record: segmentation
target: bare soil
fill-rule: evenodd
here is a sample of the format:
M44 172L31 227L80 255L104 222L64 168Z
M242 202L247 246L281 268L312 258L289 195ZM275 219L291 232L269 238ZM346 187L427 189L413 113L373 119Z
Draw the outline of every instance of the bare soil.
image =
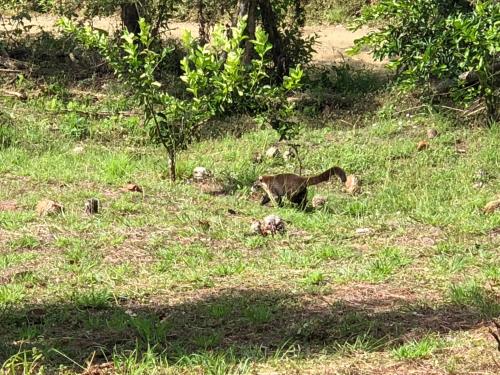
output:
M343 25L314 25L305 27L304 31L306 35L316 34L318 36L317 43L313 57L313 62L322 64L336 62L347 62L359 66L365 66L375 68L382 68L384 62L374 61L371 56L367 51L360 52L357 56L351 57L346 56L345 51L354 45L355 40L365 35L373 29L365 27L353 32L349 30ZM47 31L54 30L58 17L50 15L34 15L31 21L26 23L27 26L32 26L31 32L37 32L41 30ZM194 35L198 35L198 24L191 22L172 22L165 34L176 38L180 38L185 30L189 31ZM94 27L108 31L113 31L121 27L121 21L115 16L109 17L95 18L92 23ZM6 25L7 29L13 26Z

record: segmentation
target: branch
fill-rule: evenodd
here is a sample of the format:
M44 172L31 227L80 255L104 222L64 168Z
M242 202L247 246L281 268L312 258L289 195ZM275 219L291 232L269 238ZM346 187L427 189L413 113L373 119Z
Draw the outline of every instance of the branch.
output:
M58 110L49 110L48 112L59 114L62 113L72 113L72 112L84 115L91 117L105 117L115 115L131 116L138 115L140 114L138 112L130 111L114 111L116 112L108 111L101 111L95 112L73 109L60 109Z

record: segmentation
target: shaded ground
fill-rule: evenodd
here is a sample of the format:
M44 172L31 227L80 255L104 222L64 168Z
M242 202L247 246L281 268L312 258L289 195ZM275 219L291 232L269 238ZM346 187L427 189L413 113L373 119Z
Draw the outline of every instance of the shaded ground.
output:
M55 348L80 363L93 356L95 362L102 362L117 351L139 349L139 357L153 345L170 362L177 362L181 357L232 349L234 356L232 360L236 363L249 360L257 362L266 358L266 353L299 348L298 356L314 357L342 352L350 348L367 352L385 352L408 342L421 339L425 336L473 330L481 326L481 320L473 309L456 305L438 305L410 299L408 295L394 296L379 289L375 290L368 285L350 285L348 292L356 294L365 290L370 294L356 301L328 295L317 296L305 294L274 291L267 289L233 289L202 292L170 305L152 302L143 305L131 304L124 301L115 307L88 308L82 304L74 305L65 302L3 309L0 313L0 326L7 334L2 335L4 342L0 355L0 362L17 351L21 339L25 350L33 346L43 349ZM497 365L493 362L473 364L474 371L494 371ZM355 366L362 372L369 369L362 366ZM24 332L24 338L19 337L18 331ZM30 336L29 332L37 332L36 336Z

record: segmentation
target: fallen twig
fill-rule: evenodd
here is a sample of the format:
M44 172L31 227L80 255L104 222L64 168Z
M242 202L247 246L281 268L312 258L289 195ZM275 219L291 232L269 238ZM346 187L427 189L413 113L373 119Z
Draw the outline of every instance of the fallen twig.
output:
M395 112L394 115L397 115L402 113L411 111L417 109L418 109L429 106L427 104L423 104L421 105L420 105L412 107L402 110Z
M129 116L139 115L139 113L138 112L130 111L118 111L114 112L110 111L101 111L95 112L73 109L60 109L56 110L51 110L47 112L59 114L62 113L72 113L72 112L84 115L91 117L93 116L96 117L104 117L116 115Z
M1 91L3 95L13 97L17 97L18 99L25 100L27 99L27 95L24 93L17 92L15 91L7 90L3 90Z
M18 73L22 72L21 70L17 69L0 68L0 72L9 73Z
M467 111L465 110L464 110L457 108L452 107L444 105L437 105L437 106L442 108L451 110L459 112L464 113Z

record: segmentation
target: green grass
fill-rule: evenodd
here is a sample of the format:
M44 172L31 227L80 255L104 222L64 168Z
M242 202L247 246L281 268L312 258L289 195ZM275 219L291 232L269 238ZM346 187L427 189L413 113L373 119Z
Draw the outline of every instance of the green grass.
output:
M276 134L268 130L247 131L238 138L223 133L194 144L179 156L179 181L173 184L167 179L164 150L149 143L139 117L110 116L105 118L70 114L66 110L106 111L131 109L132 105L116 86L100 101L74 98L61 87L54 86L46 93L23 103L1 98L3 107L12 108L14 132L0 150L0 201L16 200L18 210L0 212L0 362L7 373L28 372L43 365L47 372L80 373L91 364L106 363L120 373L284 373L343 371L362 373L401 365L401 372L414 372L432 365L439 371L453 365L456 373L494 373L488 353L494 346L477 332L478 323L498 316L499 277L498 242L499 213L483 214L482 207L500 191L500 127L464 127L443 115L426 109L406 117L400 97L365 72L350 72L343 68L317 76L318 103L303 111L315 115L323 102L335 101L355 128L339 120L304 117L305 125L299 139L304 174L315 173L337 164L361 178L363 191L357 196L348 195L337 181L310 188L310 198L318 193L328 198L324 209L301 211L287 204L284 208L260 207L249 189L259 174L299 170L297 161L267 160L255 165L251 155L263 152L276 141ZM288 229L284 235L262 237L251 235L250 223L272 213L282 216ZM204 193L200 185L188 182L194 166L208 167L229 193L216 196ZM34 212L37 202L48 197L65 205L65 215L41 218ZM440 133L427 150L418 152L415 146L432 126ZM364 97L366 91L381 95L379 104L372 102L365 108L343 107ZM101 201L101 213L91 216L84 213L84 202L94 196ZM119 189L129 181L140 185L145 193L124 192ZM235 117L225 121L226 128L250 121L248 117ZM474 187L479 169L487 172L482 188ZM454 150L457 138L467 142L467 153ZM334 87L338 97L326 95Z
M437 350L444 346L443 340L437 337L430 336L426 336L421 339L416 341L410 341L392 350L392 354L396 359L403 360L412 360L429 357L431 355Z
M481 284L474 280L469 280L465 282L451 285L449 291L449 297L452 302L458 305L467 306L473 306L479 310L483 316L494 318L500 316L500 301L497 294L495 297L494 291L492 292L485 289Z
M308 20L324 22L332 24L347 24L367 2L363 0L330 0L324 1L312 0L314 1L309 1L306 7L307 15Z

